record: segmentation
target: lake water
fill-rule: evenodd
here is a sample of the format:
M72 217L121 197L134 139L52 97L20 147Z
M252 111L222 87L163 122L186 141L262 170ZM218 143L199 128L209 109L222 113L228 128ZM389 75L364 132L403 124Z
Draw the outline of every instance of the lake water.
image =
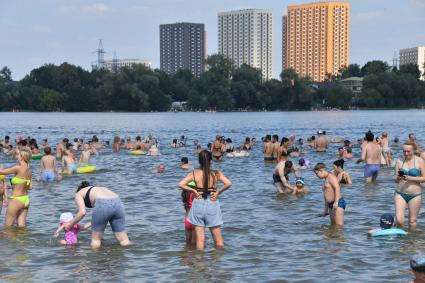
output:
M40 141L46 136L54 146L63 137L88 139L95 133L102 140L111 140L116 134L121 137L152 134L160 139L161 157L133 156L124 151L115 154L108 148L92 159L98 169L96 174L68 176L61 182L50 185L34 182L34 189L30 192L31 204L26 230L20 230L12 235L0 232L0 282L33 282L37 281L80 282L188 282L335 282L405 282L412 278L409 272L409 258L417 252L425 250L424 215L421 209L417 231L404 238L388 239L369 239L365 231L379 226L379 216L385 212L394 212L393 197L395 185L391 179L392 169L382 169L377 184L365 185L363 178L363 167L349 160L345 166L352 176L354 184L343 188L342 193L347 203L344 229L336 229L329 225L329 218L316 217L323 210L322 183L310 170L303 172L310 193L301 198L278 196L272 184L272 172L274 165L264 163L259 142L248 158L227 159L221 163L214 163L214 167L223 170L234 185L220 197L224 220L223 231L226 247L221 250L214 249L210 234L207 232L207 248L203 253L185 248L183 217L184 211L177 182L188 173L179 168L180 157L188 156L191 163L197 164L197 158L191 142L196 137L204 147L218 133L233 139L235 144L241 144L245 137L256 137L258 141L265 134L278 134L280 138L292 134L306 138L320 129L327 130L328 136L357 140L369 129L380 134L385 130L389 132L391 141L396 135L404 140L409 132L415 132L420 140L424 142L423 124L425 111L410 110L404 111L303 112L231 113L0 113L2 124L0 135L31 135ZM80 244L73 248L64 248L51 237L57 227L60 213L67 211L75 212L74 195L75 187L85 178L92 183L109 187L119 194L126 208L128 232L133 245L124 249L117 245L109 227L106 232L103 248L94 252L89 248L90 232L79 233ZM331 150L324 154L309 152L303 155L313 163L324 162L330 167L336 156L338 144L333 144ZM186 148L172 149L165 145L184 134L190 139ZM162 161L167 168L165 174L154 174L150 171ZM15 163L4 156L0 156L0 163L8 167ZM32 161L34 173L38 170L39 161ZM359 155L359 148L354 150L355 160ZM395 149L397 157L401 155L400 149ZM82 223L91 220L88 214ZM0 222L4 219L4 210Z

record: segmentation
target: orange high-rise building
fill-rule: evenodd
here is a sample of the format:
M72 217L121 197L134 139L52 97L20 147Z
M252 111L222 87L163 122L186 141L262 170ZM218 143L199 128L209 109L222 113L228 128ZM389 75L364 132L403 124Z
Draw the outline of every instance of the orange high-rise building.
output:
M315 81L322 81L331 75L337 75L341 67L348 66L349 62L349 48L350 2L320 2L317 3L289 6L282 26L284 35L282 47L286 50L283 50L283 68L292 68L302 76L308 76Z

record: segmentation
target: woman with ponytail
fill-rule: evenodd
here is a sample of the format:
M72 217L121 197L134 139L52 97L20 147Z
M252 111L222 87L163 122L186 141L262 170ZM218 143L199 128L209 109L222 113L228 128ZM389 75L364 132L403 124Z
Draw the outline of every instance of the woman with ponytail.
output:
M226 191L232 184L228 178L220 171L210 169L212 157L211 152L204 150L199 153L199 162L200 168L194 170L179 182L179 187L184 190L191 192L194 196L188 219L191 224L195 226L196 242L196 249L204 249L205 245L205 227L209 228L216 246L221 248L224 244L220 227L223 223L220 205L218 199L222 192ZM195 184L194 188L187 185L187 184L193 181ZM218 182L224 183L221 188L216 187Z
M6 215L5 227L10 227L16 222L19 227L25 227L30 201L27 191L32 189L32 177L30 161L31 159L31 151L28 149L23 147L15 150L15 152L18 165L10 168L4 169L0 166L0 175L5 175L14 174L15 176L11 179L12 191Z

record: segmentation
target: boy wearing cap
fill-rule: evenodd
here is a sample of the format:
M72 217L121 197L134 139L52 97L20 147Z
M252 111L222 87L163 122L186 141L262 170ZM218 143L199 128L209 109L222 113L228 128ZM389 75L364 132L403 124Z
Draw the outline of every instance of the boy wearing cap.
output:
M384 213L380 218L380 228L378 228L372 229L368 231L368 235L370 236L374 233L378 231L380 231L384 229L391 229L394 223L394 218L392 214L388 213Z
M308 192L306 188L305 189L305 185L304 178L300 177L297 177L296 180L295 184L296 186L296 193L300 193L304 194Z

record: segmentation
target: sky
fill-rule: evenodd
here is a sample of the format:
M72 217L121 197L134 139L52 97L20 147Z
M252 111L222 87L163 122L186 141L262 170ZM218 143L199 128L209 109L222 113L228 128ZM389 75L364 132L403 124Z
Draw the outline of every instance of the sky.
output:
M113 1L101 0L97 1L87 0L0 0L0 67L7 66L11 69L13 79L20 80L33 69L48 63L59 64L66 62L78 65L90 71L92 62L96 61L97 55L93 52L97 49L99 39L103 40L103 46L106 51L105 59L112 59L115 51L118 58L134 58L151 60L153 68L159 68L159 24L182 22L204 23L207 34L207 53L212 54L217 52L217 12L251 8L271 9L274 14L274 71L276 78L281 71L281 32L282 16L286 11L288 5L318 2L302 0L293 1L285 0L117 0ZM351 0L350 62L362 65L368 61L377 59L386 61L391 64L396 50L425 44L425 0Z

